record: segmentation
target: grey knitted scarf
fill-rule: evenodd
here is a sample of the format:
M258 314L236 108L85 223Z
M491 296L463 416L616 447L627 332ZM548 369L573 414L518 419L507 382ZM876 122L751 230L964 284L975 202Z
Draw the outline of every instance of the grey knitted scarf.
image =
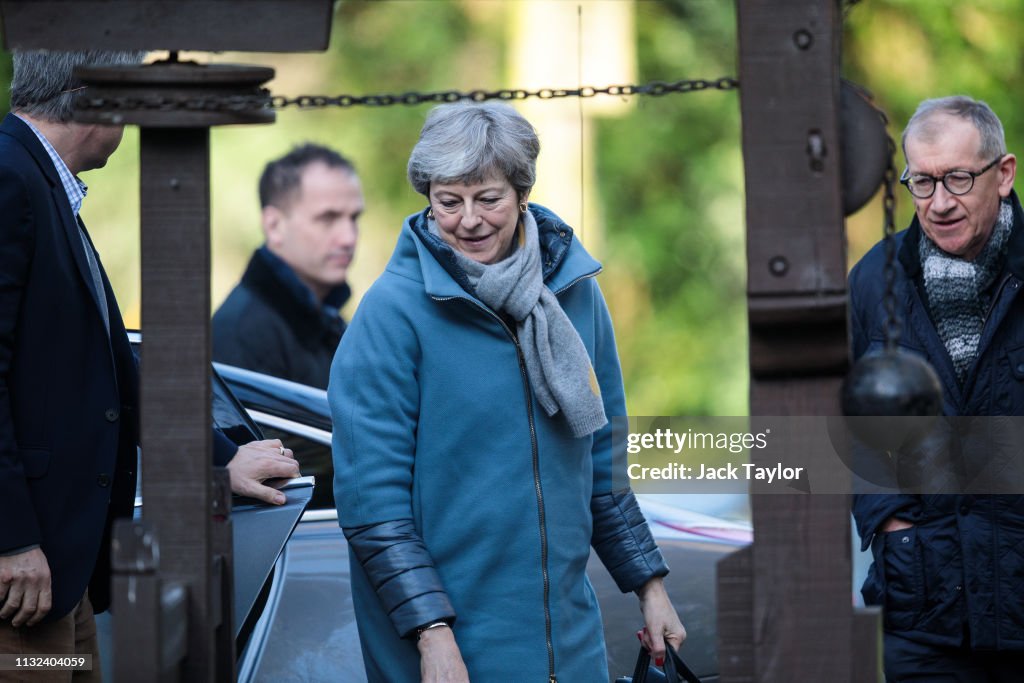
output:
M1010 201L1001 202L999 214L988 243L974 260L968 261L943 251L922 232L919 253L931 317L953 363L958 379L962 384L969 369L976 359L987 310L985 293L992 285L1002 269L1005 253L1013 222L1013 210Z
M593 368L582 340L552 291L543 282L537 223L529 210L521 216L526 241L508 257L496 264L484 265L455 251L457 264L464 270L479 299L494 310L511 316L516 322L516 330L531 385L539 403L549 416L562 412L574 436L579 439L608 424ZM440 236L436 221L430 220L427 225L431 233Z

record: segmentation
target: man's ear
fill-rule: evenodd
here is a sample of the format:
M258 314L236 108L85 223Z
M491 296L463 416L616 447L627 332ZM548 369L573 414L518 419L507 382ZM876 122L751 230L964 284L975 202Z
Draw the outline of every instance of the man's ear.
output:
M1003 199L1009 196L1014 184L1016 167L1016 157L1012 154L1007 154L997 167L1000 175L999 188L999 194Z
M272 205L268 205L262 209L261 216L261 222L266 241L268 246L275 247L280 245L284 238L285 224L285 215L280 209Z

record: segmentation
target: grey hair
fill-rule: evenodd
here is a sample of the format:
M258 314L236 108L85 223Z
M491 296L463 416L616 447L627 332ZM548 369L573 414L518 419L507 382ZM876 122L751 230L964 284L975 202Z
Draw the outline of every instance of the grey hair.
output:
M13 76L10 87L10 110L51 122L66 123L72 120L74 91L82 87L81 82L73 76L74 68L83 65L94 64L107 66L114 65L138 65L145 57L145 52L121 52L93 50L83 51L13 51Z
M428 197L431 183L478 183L494 172L503 176L521 197L533 187L536 177L536 160L540 150L540 142L534 127L513 108L505 104L493 102L461 102L437 106L428 115L417 143L411 153L408 164L408 178L416 191Z
M944 114L960 118L971 122L980 133L981 143L978 152L980 158L988 160L1005 155L1007 151L1003 126L993 110L984 102L967 96L958 95L925 100L921 102L905 128L901 140L904 156L906 156L906 141L911 136L928 140L934 139L939 134L939 128L932 120L935 115Z

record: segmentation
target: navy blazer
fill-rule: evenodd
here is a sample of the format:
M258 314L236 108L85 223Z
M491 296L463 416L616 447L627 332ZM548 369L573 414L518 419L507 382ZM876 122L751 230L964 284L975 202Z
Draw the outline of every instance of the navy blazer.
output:
M138 382L137 367L111 287L100 264L103 292L95 293L77 223L54 165L36 136L24 122L9 113L0 125L0 553L38 543L45 554L52 574L53 604L48 621L68 614L89 586L91 600L98 612L109 604L109 528L114 517L132 515L136 477ZM98 305L106 306L109 318L109 336Z

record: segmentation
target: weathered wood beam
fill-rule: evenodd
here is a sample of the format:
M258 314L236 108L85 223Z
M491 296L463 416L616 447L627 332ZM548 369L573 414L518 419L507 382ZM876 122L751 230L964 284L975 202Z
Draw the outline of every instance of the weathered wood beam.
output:
M211 463L211 344L210 340L209 129L142 129L140 138L142 231L141 246L143 349L141 390L144 518L153 522L160 546L160 572L163 579L188 585L188 646L182 680L214 681L216 668L213 632L221 606L215 603L214 585L222 579L213 576L213 495Z
M0 4L0 17L7 49L52 49L75 50L98 49L291 52L324 50L328 47L333 0L3 0Z
M846 321L846 264L839 150L839 64L842 11L840 0L737 0L744 163L745 161L752 423L760 416L839 415L838 389L848 364ZM730 613L720 612L722 683L813 681L838 683L871 680L854 672L860 662L874 662L875 650L854 649L854 638L870 632L861 621L855 630L851 599L851 565L849 496L813 494L755 494L751 499L755 540L747 558L731 560L720 568L720 588L745 585L743 571L749 567L749 611L742 610L742 598L732 601ZM755 451L751 456L757 465L777 465L764 461Z

